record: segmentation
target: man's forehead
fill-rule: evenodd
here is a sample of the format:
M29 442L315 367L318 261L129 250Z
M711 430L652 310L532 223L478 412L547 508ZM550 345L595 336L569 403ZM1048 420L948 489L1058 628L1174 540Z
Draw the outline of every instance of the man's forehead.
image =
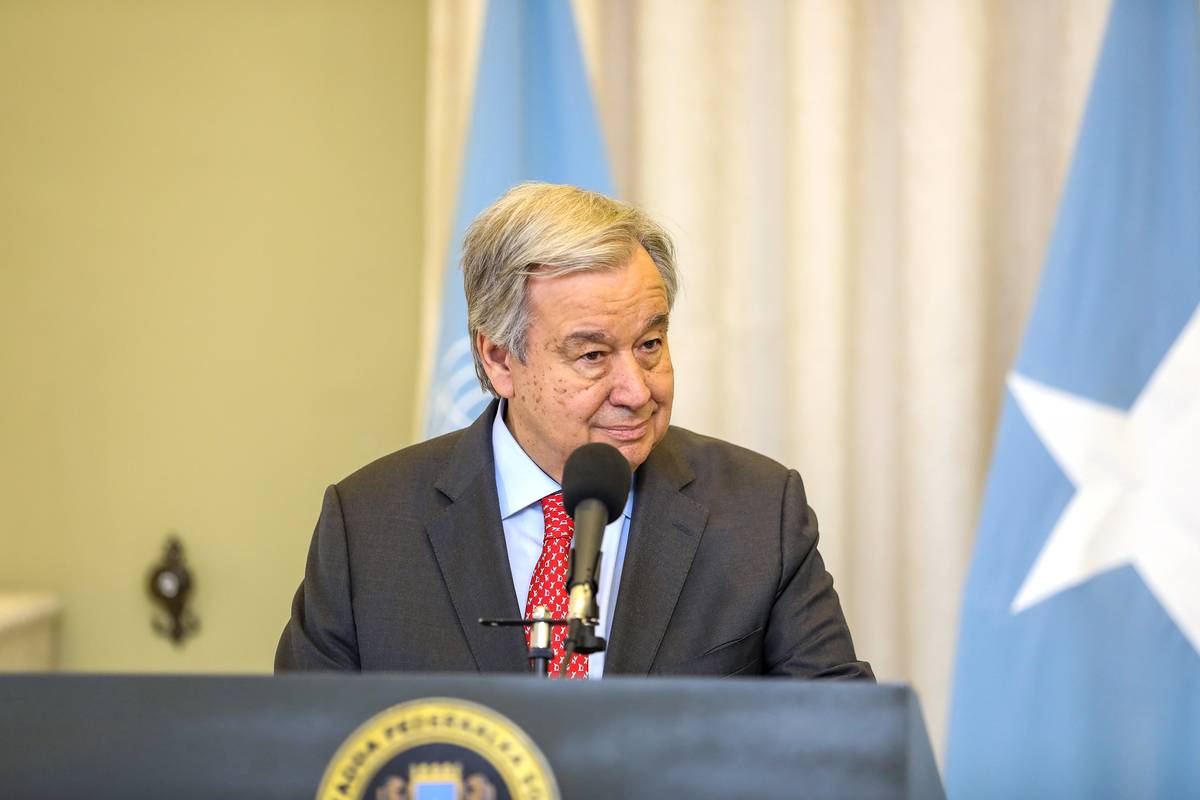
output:
M652 260L642 251L642 256L618 268L577 270L558 275L533 275L529 279L528 309L531 313L530 331L547 339L561 341L568 337L595 339L606 333L623 337L665 324L670 309L668 293L662 275Z

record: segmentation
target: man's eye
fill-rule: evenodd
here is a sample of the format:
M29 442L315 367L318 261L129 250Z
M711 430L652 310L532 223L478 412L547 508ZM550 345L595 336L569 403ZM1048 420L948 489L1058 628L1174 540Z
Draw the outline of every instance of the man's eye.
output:
M594 362L598 361L602 358L603 354L601 351L591 351L580 356L581 360L588 362Z
M648 352L652 352L658 349L662 343L662 339L658 338L648 340L642 344L642 348Z

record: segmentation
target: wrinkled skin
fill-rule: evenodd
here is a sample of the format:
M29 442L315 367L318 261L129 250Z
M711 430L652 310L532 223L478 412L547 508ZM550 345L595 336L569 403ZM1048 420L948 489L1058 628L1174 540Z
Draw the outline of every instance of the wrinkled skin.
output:
M618 448L635 471L668 430L675 382L667 341L668 302L665 286L653 260L640 246L625 266L611 270L579 272L557 277L530 277L527 300L531 318L524 362L480 333L475 341L496 392L507 400L506 423L523 449L543 471L560 483L564 462L575 448L590 442L605 442Z

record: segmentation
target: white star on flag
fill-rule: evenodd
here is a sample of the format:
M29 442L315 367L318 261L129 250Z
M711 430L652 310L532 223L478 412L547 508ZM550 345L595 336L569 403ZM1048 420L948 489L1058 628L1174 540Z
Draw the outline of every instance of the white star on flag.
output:
M1076 488L1010 607L1015 614L1105 571L1131 563L1156 598L1197 651L1200 652L1200 311L1194 313L1128 412L1058 390L1012 372L1007 382L1020 408L1047 449Z

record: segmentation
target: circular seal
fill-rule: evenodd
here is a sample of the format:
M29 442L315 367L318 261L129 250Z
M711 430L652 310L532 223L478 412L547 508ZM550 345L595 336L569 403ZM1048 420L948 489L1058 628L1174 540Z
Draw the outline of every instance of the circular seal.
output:
M453 698L426 698L396 705L379 713L363 724L342 744L327 767L317 793L317 800L510 800L559 800L558 788L545 757L529 737L509 719L481 705Z

